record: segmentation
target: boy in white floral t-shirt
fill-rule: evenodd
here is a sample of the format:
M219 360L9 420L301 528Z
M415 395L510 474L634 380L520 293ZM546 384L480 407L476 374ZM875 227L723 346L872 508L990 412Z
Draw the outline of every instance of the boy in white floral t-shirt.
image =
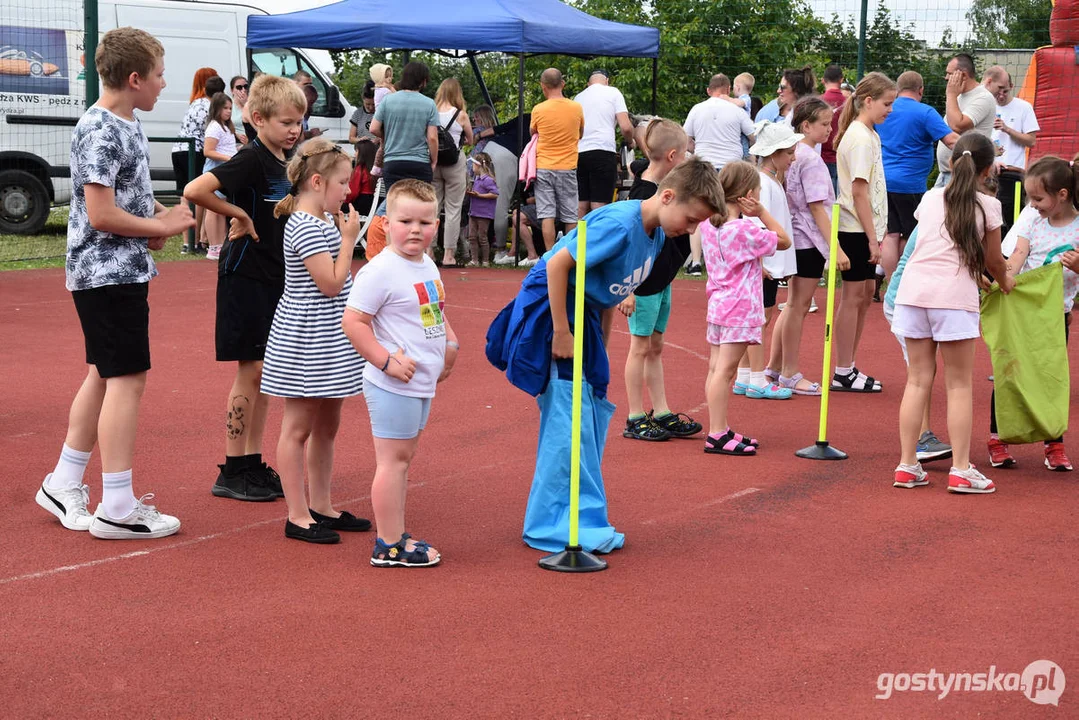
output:
M127 27L110 31L101 38L94 59L104 87L101 99L84 114L74 130L71 155L72 189L66 274L85 339L88 373L72 404L68 429L60 459L37 493L36 503L59 518L64 527L106 539L151 539L174 534L180 527L179 519L161 513L135 496L132 489L132 464L138 409L149 366L147 283L157 272L148 250L163 248L165 239L194 225L190 211L183 204L168 210L153 199L149 170L147 140L134 110L151 111L164 85L163 46L144 31ZM103 497L93 516L87 511L89 488L81 482L93 448L98 441L101 446Z

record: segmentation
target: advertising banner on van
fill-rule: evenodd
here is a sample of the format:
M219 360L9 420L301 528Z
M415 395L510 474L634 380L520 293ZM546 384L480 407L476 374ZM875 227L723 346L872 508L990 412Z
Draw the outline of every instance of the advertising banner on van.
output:
M50 109L82 109L84 94L84 77L82 47L83 33L46 28L0 25L0 114L39 114Z

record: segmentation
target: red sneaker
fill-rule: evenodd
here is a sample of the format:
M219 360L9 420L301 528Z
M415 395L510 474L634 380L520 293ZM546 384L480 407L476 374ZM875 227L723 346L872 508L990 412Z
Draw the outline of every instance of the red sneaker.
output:
M900 464L895 470L893 487L908 488L913 488L928 485L927 472L923 470L920 464L910 465Z
M995 489L994 483L983 475L971 464L967 470L960 470L952 466L949 476L948 492L956 493L983 494L993 493Z
M1065 452L1063 443L1058 441L1045 443L1045 466L1052 471L1064 472L1073 470L1072 466Z
M1013 456L1010 455L1007 444L994 437L990 436L988 443L989 457L991 466L995 468L1005 468L1014 466L1016 462Z

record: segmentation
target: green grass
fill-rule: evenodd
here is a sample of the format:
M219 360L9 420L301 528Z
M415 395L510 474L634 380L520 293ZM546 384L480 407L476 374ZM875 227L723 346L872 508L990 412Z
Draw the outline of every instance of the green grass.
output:
M52 210L42 233L35 235L18 235L0 234L0 271L60 267L64 267L65 262L68 215L68 207L59 207ZM163 250L152 252L155 262L165 262L175 260L197 259L203 256L180 254L181 236L177 235L170 239Z

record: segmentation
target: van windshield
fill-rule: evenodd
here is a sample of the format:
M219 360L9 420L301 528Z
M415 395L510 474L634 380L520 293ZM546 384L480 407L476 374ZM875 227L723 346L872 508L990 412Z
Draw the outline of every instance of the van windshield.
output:
M312 109L312 116L328 117L327 99L328 95L326 84L322 77L306 59L291 49L260 49L251 51L251 58L252 72L262 73L292 78L301 71L312 77L312 84L318 93L318 98Z

